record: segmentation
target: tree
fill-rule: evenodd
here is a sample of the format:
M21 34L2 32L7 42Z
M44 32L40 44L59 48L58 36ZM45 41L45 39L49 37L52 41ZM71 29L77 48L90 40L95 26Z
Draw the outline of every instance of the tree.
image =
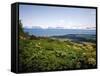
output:
M23 37L24 33L22 26L21 20L19 20L19 35L22 35Z

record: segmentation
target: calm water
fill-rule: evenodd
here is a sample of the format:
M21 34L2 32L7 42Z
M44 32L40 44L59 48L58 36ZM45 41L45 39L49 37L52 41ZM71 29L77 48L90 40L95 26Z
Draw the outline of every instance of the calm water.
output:
M29 33L30 35L43 36L56 36L61 35L74 34L95 34L97 32L94 30L88 30L74 29L24 29L24 31Z

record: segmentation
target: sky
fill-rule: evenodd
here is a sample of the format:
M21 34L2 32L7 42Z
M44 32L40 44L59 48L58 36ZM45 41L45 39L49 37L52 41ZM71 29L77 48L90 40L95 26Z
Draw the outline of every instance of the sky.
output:
M40 28L40 27L44 29L51 28L56 28L71 29L95 29L96 25L96 11L95 9L83 8L66 7L61 7L45 6L29 5L19 5L19 19L20 19L22 23L24 28Z

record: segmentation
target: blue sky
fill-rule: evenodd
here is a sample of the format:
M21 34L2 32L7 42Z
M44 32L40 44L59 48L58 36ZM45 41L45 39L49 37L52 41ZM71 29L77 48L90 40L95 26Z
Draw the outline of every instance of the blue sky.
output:
M95 17L96 19L95 15L96 17L96 10L94 9L78 8L64 7L60 7L44 6L28 5L20 5L19 8L19 19L21 19L23 26L24 27L31 28L38 27L36 28L40 27L45 29L48 28L57 28L72 29L94 29L95 26L96 28L96 22Z

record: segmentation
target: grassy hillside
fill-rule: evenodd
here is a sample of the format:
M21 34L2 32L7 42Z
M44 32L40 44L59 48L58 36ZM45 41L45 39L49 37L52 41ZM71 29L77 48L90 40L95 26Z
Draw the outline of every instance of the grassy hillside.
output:
M54 40L47 38L40 38L34 39L34 38L32 39L20 39L19 44L20 45L19 48L20 52L19 50L20 66L20 70L23 71L43 71L56 70L69 69L86 68L92 68L96 66L96 45L92 43L86 43L82 44L76 43L69 41L62 41Z

